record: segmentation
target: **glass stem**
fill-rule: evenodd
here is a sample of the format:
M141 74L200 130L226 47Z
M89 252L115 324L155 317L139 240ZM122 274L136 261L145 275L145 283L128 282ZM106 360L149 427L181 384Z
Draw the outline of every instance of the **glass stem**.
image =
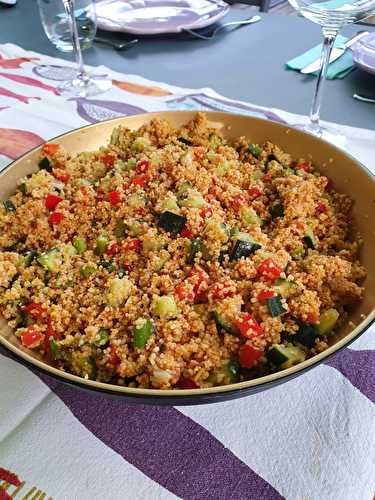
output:
M74 10L74 0L63 0L65 10L67 15L71 33L72 39L73 50L75 57L77 65L77 79L81 80L83 84L86 84L90 79L88 74L84 68L82 53L80 44L78 30Z
M316 85L313 101L310 114L310 119L311 129L314 131L320 131L320 126L319 122L320 118L320 111L323 92L324 80L325 80L330 58L331 53L338 31L329 30L323 27L323 34L324 38L321 55L321 63Z

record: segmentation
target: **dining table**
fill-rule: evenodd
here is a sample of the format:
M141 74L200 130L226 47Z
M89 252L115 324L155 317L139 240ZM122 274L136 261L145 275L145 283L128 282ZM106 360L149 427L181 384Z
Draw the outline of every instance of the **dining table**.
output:
M0 500L230 500L370 500L374 498L375 445L375 331L373 325L350 345L314 368L283 384L245 398L197 406L158 406L134 404L96 392L79 389L24 365L0 343ZM74 66L72 54L58 52L44 34L36 0L19 0L14 7L0 6L0 171L28 150L65 132L110 118L141 112L176 110L218 110L250 115L291 125L303 122L308 114L317 78L286 69L285 63L321 42L321 28L296 14L260 13L260 22L234 30L222 31L210 41L197 39L185 33L155 36L137 36L138 42L123 52L95 41L83 54L85 63L93 74L111 79L114 86L107 92L91 98L64 98L57 87ZM355 93L375 98L375 77L358 68L343 78L326 81L321 117L346 135L349 152L374 173L375 105L353 99ZM246 19L259 12L253 6L233 4L222 22ZM116 42L133 41L135 35L101 32L97 35ZM350 36L360 30L374 31L374 27L354 25L343 28L344 35Z

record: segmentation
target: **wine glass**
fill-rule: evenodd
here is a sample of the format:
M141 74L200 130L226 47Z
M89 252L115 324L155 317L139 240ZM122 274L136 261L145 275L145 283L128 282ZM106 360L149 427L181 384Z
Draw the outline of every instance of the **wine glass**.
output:
M77 96L82 97L93 96L106 91L110 88L112 84L111 80L101 76L90 75L84 68L82 53L82 48L87 48L91 46L96 33L97 21L96 22L95 4L93 0L37 0L39 7L43 28L47 36L57 49L64 52L69 52L73 51L77 65L77 69L72 79L62 83L58 88L61 94L75 97Z
M346 140L341 134L336 131L321 126L320 121L320 112L324 82L329 63L330 56L336 37L343 26L349 23L357 22L371 15L375 10L375 0L289 0L289 2L300 14L314 22L321 25L324 39L322 48L320 68L318 76L312 105L310 113L310 119L307 125L297 126L305 131L339 145L343 145Z

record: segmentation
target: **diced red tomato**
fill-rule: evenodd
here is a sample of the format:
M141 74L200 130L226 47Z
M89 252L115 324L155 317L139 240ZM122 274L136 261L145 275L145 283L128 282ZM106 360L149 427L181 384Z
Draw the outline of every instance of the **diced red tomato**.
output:
M195 159L199 160L203 160L205 155L205 149L202 147L193 147L193 154Z
M108 194L108 199L110 203L112 206L116 206L121 200L121 193L115 190L114 191L110 191Z
M327 211L327 206L322 202L318 202L315 208L316 213L323 213Z
M136 214L140 215L141 216L147 215L146 214L146 209L142 207L138 208L135 210Z
M54 177L56 178L65 184L69 181L70 177L70 175L68 172L61 170L54 170L53 173Z
M235 291L230 283L225 282L223 283L218 283L214 285L211 291L212 297L215 299L222 299L226 298L231 297L234 295Z
M213 211L211 207L209 207L202 209L200 212L200 216L204 219L211 217L213 215Z
M150 166L149 161L147 160L141 160L136 167L135 171L137 174L146 173L148 170Z
M60 146L57 144L51 143L47 143L49 144L45 144L42 149L44 153L51 156L55 154L56 154L59 149Z
M282 270L271 258L267 258L269 259L264 260L257 268L258 273L265 279L271 283L272 283L279 277L282 272Z
M52 225L56 225L60 223L63 219L64 217L62 213L60 212L55 212L53 213L52 213L48 220L49 224Z
M177 381L176 387L180 389L195 389L199 387L193 380L184 378L185 377L181 377L178 382Z
M188 275L188 281L193 285L194 299L195 302L207 302L208 282L208 275L203 271L201 271L193 267L190 271Z
M298 162L296 165L296 169L298 169L302 170L306 172L309 172L310 170L310 164L306 161L301 161L303 162Z
M40 320L41 320L47 317L46 316L47 311L41 304L33 302L28 304L21 307L22 311L26 312L28 315L35 319Z
M119 365L121 361L117 353L117 351L116 347L112 345L111 347L110 345L110 352L108 355L108 362L114 366L118 366Z
M234 324L238 329L240 333L243 337L251 339L252 338L257 337L263 334L263 330L261 327L253 318L249 313L241 313L239 319L235 320Z
M175 293L177 296L181 301L194 302L195 296L195 295L194 291L190 289L188 283L184 282L178 284L175 288Z
M106 252L109 256L113 256L121 252L121 247L120 245L116 243L112 243L108 248Z
M142 243L141 240L137 239L134 239L124 244L124 249L130 251L134 251L138 252L140 251L142 247Z
M59 339L60 337L60 335L56 331L53 326L52 320L48 318L47 323L47 329L45 334L47 338L51 338Z
M231 198L230 203L231 207L235 209L235 210L239 210L241 206L245 204L247 200L246 201L246 197L243 194L239 193L238 193Z
M108 169L109 169L113 168L115 161L115 156L111 154L107 154L102 157L101 160Z
M257 186L255 185L253 185L249 187L248 191L251 198L251 199L255 199L259 197L263 194L261 189Z
M180 235L184 238L192 239L194 238L194 234L187 228L185 227L181 230Z
M257 297L259 301L263 301L268 299L274 297L275 295L274 291L270 290L264 290L260 292Z
M257 360L261 357L263 352L260 350L248 344L244 344L242 345L241 345L238 352L240 365L244 368L251 368Z
M43 341L44 337L44 335L39 331L32 326L29 326L21 335L21 341L23 346L29 348L33 348L39 346L42 341Z
M307 314L306 323L311 324L315 324L319 323L319 318L317 314L313 313L309 313Z
M132 179L131 184L136 185L138 185L144 188L151 178L149 174L145 173L146 174L139 175L139 176Z
M56 206L64 199L59 196L52 194L47 194L45 197L44 203L46 208L51 211L53 211L56 207Z
M96 200L98 201L102 201L104 197L104 192L103 188L99 186L98 188L97 186L96 193Z

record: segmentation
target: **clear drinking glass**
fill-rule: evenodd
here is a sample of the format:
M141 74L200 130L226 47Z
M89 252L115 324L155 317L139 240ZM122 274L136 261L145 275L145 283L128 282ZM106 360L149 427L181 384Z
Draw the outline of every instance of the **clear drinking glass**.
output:
M321 62L320 71L318 76L312 105L310 115L310 120L309 124L297 127L317 136L339 145L343 145L343 138L339 133L321 126L320 121L320 112L322 97L323 85L328 67L330 55L336 38L343 26L349 23L354 23L364 19L375 12L375 0L289 0L289 3L301 14L308 19L322 26L323 36L324 37L321 56Z
M83 64L82 49L87 48L91 46L96 33L97 22L96 21L95 4L93 0L37 0L39 7L42 24L45 32L50 41L54 44L57 49L64 52L73 52L77 63L77 71L75 76L72 80L64 82L59 88L60 92L72 96L78 96L82 97L91 96L107 91L112 85L111 80L102 77L94 76L90 76L86 71Z

